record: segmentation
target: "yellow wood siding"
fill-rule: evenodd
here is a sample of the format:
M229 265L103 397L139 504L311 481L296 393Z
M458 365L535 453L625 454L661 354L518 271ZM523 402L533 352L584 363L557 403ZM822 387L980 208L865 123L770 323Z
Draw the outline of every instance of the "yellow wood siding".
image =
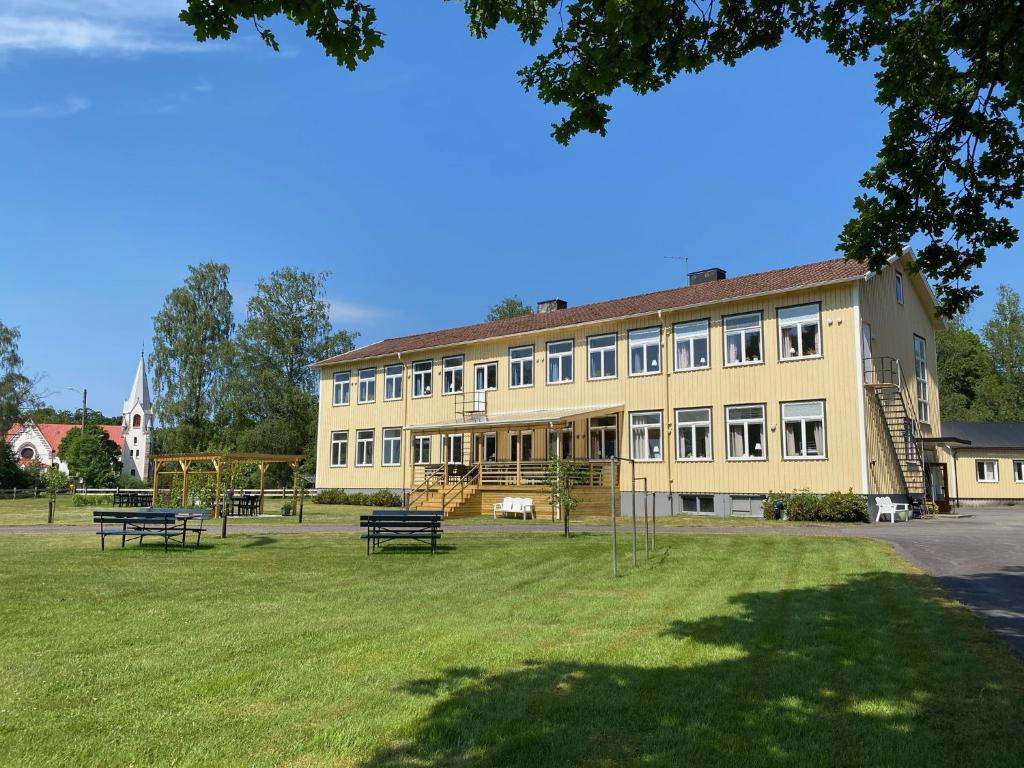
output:
M382 428L440 422L455 419L457 397L441 394L441 359L448 354L465 354L464 390L474 389L474 364L493 361L498 363L498 390L488 393L488 413L622 404L619 431L619 452L629 456L629 412L653 410L663 412L663 460L637 464L637 477L647 477L650 491L760 493L804 488L821 492L862 488L859 401L862 389L858 372L852 284L848 283L698 308L478 342L455 348L407 354L321 369L317 486L322 487L369 488L410 486L410 433L402 432L401 467L382 467ZM825 401L827 459L783 460L780 403L800 400ZM777 310L781 307L821 302L821 358L779 361ZM731 461L726 459L726 406L764 403L767 459L762 461ZM723 316L752 311L763 312L762 364L724 367ZM675 461L674 408L711 407L713 460L709 462ZM710 318L710 370L674 372L672 325L677 322ZM629 375L628 331L655 326L662 328L662 372L653 376ZM592 382L587 379L587 336L616 332L616 378ZM574 382L547 385L547 341L574 340ZM509 388L509 347L534 344L534 385L526 388ZM433 395L411 399L413 361L433 359ZM384 402L383 366L398 362L405 366L402 400ZM374 467L355 467L356 430L374 429ZM344 406L332 406L332 377L337 370L352 371L351 403ZM348 430L348 467L330 468L330 438L333 430ZM376 402L358 404L358 370L376 364ZM575 455L587 457L586 418L574 423ZM546 444L545 429L537 427L534 438L534 459L544 459ZM498 459L509 459L507 429L499 429ZM440 461L439 447L434 436L431 461Z
M1008 499L1024 501L1024 483L1016 482L1014 472L1014 461L1024 461L1024 450L972 448L959 448L956 450L955 471L952 457L944 450L940 455L940 461L946 462L950 497L965 499ZM998 470L998 482L980 482L977 478L976 462L980 460L993 460L997 462Z

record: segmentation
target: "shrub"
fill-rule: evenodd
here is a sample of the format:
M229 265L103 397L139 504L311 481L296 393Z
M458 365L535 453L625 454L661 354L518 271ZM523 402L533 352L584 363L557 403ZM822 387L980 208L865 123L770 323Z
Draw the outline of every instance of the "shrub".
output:
M325 489L318 492L312 499L313 502L319 504L341 504L345 503L346 495L342 489Z
M770 494L763 504L763 516L767 519L779 519L779 512L775 507L775 502L781 502L788 520L797 521L862 522L868 521L868 509L866 500L860 495L851 491L845 492L834 492L823 495L814 494L806 490L787 494Z
M360 492L352 493L347 493L340 489L325 489L318 492L313 498L314 503L323 504L339 504L359 506L390 507L399 507L402 503L401 496L386 489L382 489L370 494Z
M378 507L398 507L402 505L402 500L400 496L388 490L383 489L378 491L370 496L370 505Z
M93 507L100 508L113 506L113 495L93 495L75 494L72 498L72 505L75 507Z
M291 503L286 503L282 505L281 510L281 516L290 516L292 507Z

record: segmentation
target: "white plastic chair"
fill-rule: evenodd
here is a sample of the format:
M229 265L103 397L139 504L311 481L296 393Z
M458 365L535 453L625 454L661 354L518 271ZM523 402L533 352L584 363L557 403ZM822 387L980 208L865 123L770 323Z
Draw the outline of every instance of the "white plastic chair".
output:
M886 515L890 518L890 523L895 524L897 515L901 515L902 520L906 521L909 517L909 504L903 503L894 503L890 497L885 496L876 498L877 511L876 522L881 522Z

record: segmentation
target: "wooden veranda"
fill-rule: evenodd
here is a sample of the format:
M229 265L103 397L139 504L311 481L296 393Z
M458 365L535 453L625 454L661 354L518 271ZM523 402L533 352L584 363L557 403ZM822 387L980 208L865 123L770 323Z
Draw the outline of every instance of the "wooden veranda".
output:
M226 514L223 508L224 490L234 491L233 486L225 490L223 481L224 477L234 477L233 471L240 465L255 465L259 472L259 513L263 515L264 507L267 469L274 464L286 464L292 468L292 513L298 515L298 523L302 522L303 505L299 502L300 482L299 469L305 457L301 455L280 454L216 452L200 452L196 453L156 455L153 459L153 485L154 505L159 497L161 470L168 465L177 466L177 471L168 474L181 475L180 505L184 507L189 505L190 474L214 474L212 516L222 518L222 536L226 536ZM213 469L196 469L196 465L209 464Z

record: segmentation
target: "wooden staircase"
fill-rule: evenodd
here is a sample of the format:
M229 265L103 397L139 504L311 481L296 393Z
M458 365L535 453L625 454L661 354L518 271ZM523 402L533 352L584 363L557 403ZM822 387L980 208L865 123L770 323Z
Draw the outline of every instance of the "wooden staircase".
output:
M428 474L420 485L411 492L407 505L409 509L417 511L438 511L447 516L457 516L461 508L475 496L478 490L479 465L472 465L466 473L451 482L444 483L440 471Z

